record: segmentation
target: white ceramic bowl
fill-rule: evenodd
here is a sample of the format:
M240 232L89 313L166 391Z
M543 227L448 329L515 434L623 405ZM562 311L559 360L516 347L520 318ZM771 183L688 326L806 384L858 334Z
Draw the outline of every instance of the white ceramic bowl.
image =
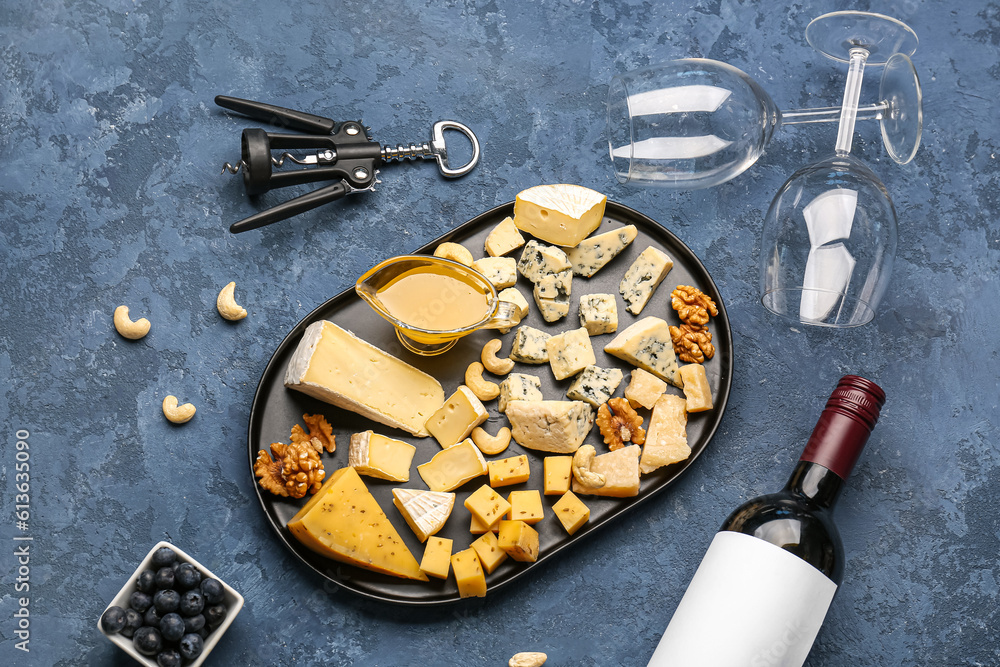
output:
M203 650L200 656L192 662L186 663L187 667L199 667L206 659L235 618L244 604L244 599L239 593L181 549L165 541L161 541L152 548L132 575L107 607L118 606L125 610L128 606L131 594L137 590L136 581L140 573L147 569L152 569L151 564L154 553L162 547L167 547L176 553L179 561L189 563L199 570L204 578L214 578L220 581L224 589L224 601L228 610L225 620L211 632L205 641ZM155 657L150 658L141 654L134 648L132 639L119 634L107 634L102 628L98 618L98 629L111 641L141 664L151 667L157 667Z

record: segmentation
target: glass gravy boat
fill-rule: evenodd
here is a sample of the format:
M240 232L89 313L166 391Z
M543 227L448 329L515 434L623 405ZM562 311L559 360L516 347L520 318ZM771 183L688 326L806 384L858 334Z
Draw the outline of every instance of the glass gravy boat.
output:
M516 305L499 299L495 287L480 273L460 263L448 259L417 255L403 255L385 260L368 271L357 280L355 290L378 314L394 326L398 338L405 348L419 355L430 356L441 354L454 346L459 338L480 329L506 329L519 324L520 316Z

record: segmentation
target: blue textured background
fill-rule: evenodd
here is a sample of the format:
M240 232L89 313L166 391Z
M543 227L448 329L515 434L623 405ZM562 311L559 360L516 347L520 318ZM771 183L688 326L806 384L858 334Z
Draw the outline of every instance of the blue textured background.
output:
M520 2L513 0L258 3L241 0L0 3L0 400L0 577L0 663L41 665L128 663L94 628L99 613L151 544L166 538L188 551L242 592L248 604L213 655L214 664L501 665L517 650L545 650L552 665L644 665L713 534L729 511L748 497L781 487L832 384L844 373L865 374L886 388L888 407L837 509L847 552L846 578L811 655L809 665L998 665L998 598L1000 576L1000 459L997 414L1000 218L997 99L1000 95L1000 5L988 2L756 2ZM673 489L511 589L446 611L418 612L369 603L324 585L285 553L265 524L247 472L245 434L251 396L270 353L293 324L380 259L411 250L526 187L545 182L579 182L656 218L686 241L715 275L733 322L737 370L729 411L712 446ZM859 123L854 152L881 176L900 215L899 248L890 288L876 321L855 331L792 330L758 306L756 269L762 218L774 193L793 170L832 150L834 126L783 128L752 170L718 189L682 194L617 186L611 175L604 135L604 94L612 74L662 60L697 55L730 62L763 84L781 108L839 104L846 69L812 52L802 31L815 15L842 8L872 9L907 21L922 39L914 60L924 85L925 140L914 162L901 168L887 158L875 122ZM386 166L377 192L325 207L263 230L232 236L227 225L255 211L237 178L218 175L222 162L238 159L241 120L224 115L211 102L221 92L342 118L363 117L380 142L424 141L434 120L451 118L471 124L485 146L481 165L463 180L445 181L429 163ZM14 650L14 445L18 428L31 431L31 654ZM150 335L135 344L114 334L110 314L122 302L154 322ZM218 319L214 295L231 279L251 316L233 326ZM198 416L180 429L165 422L158 406L165 392L196 403ZM879 73L872 71L861 100L874 100Z

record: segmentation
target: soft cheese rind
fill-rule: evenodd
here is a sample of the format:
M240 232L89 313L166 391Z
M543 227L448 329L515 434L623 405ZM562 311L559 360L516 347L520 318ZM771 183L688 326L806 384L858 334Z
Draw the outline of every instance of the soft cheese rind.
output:
M514 224L521 230L552 244L571 247L578 244L599 226L603 218L607 200L606 196L591 189L576 185L556 184L535 186L517 194L514 207Z
M417 537L421 542L425 542L429 537L437 533L444 525L453 510L456 495L453 493L439 492L417 489L393 489L393 502Z
M429 435L424 422L444 404L444 390L436 379L363 340L329 321L319 321L308 326L289 362L284 379L285 386L341 408L357 413L376 422L422 437Z
M594 417L592 407L581 401L543 401L513 401L507 405L506 414L511 424L512 437L520 445L529 449L560 454L574 453L584 441L592 428Z

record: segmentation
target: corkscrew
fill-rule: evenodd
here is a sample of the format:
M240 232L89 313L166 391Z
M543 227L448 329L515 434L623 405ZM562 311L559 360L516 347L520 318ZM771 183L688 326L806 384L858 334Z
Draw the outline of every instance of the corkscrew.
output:
M481 155L477 136L464 124L453 121L438 121L433 125L430 141L392 146L379 144L371 139L370 128L357 121L337 122L324 117L258 102L220 95L214 99L218 106L275 126L312 134L271 133L259 128L243 129L241 143L241 159L236 165L226 162L221 173L241 174L247 194L255 196L276 188L322 181L335 182L267 209L231 225L230 232L238 233L271 224L352 194L373 191L379 180L379 167L385 162L415 159L434 159L442 175L449 178L461 177L474 169ZM454 130L464 135L472 143L472 156L464 166L452 167L448 159L445 130ZM274 172L287 162L291 162L304 168ZM299 157L291 153L287 149L315 151ZM277 158L272 155L272 150L284 150Z

